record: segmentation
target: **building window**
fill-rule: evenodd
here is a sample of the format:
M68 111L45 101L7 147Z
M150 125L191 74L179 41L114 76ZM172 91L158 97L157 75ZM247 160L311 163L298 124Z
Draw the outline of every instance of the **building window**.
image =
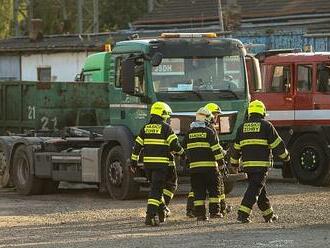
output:
M38 68L37 69L37 77L38 81L49 82L51 81L51 67L40 67Z

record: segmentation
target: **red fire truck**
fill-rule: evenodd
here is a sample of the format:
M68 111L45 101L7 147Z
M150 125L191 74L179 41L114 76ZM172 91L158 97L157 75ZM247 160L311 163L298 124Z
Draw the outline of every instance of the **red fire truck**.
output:
M281 136L286 143L291 154L291 166L282 166L283 177L296 176L299 182L307 184L320 185L325 185L330 184L330 52L315 53L311 52L307 53L293 51L271 51L258 54L257 56L261 64L262 84L261 89L253 89L253 85L250 86L251 98L260 100L264 102L267 108L268 118L275 126Z

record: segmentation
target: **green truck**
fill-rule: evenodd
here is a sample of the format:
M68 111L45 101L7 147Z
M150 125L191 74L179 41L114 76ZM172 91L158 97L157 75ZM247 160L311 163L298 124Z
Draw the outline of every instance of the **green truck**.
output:
M142 173L134 176L128 171L128 163L135 137L148 119L151 104L156 101L166 101L173 110L171 125L180 138L187 131L197 109L209 102L215 102L221 106L223 114L218 121L217 129L223 146L227 147L234 138L236 130L245 117L246 111L250 96L248 90L248 80L260 86L260 75L257 60L247 56L243 45L239 40L228 38L218 38L212 33L192 33L178 34L168 33L157 38L129 40L118 42L112 51L106 51L89 56L79 77L80 82L5 82L0 85L1 100L0 105L0 156L0 184L7 187L11 179L19 193L27 195L53 192L61 181L95 184L108 191L111 197L117 199L127 199L135 197L146 183ZM176 161L179 175L188 175L183 161ZM227 191L231 188L228 182Z

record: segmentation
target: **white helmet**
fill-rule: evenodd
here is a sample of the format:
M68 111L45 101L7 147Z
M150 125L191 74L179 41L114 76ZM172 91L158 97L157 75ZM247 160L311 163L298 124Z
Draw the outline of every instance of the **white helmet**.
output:
M206 108L205 107L201 107L196 113L196 121L205 122L210 122L212 120L213 116L211 112Z

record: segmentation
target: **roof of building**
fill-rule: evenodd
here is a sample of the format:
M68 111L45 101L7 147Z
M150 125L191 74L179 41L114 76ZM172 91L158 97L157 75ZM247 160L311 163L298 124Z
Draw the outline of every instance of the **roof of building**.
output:
M33 41L27 36L21 37L14 37L6 39L0 40L0 52L34 52L38 51L43 52L78 51L93 51L102 50L105 43L107 43L110 38L109 33L104 33L102 34L77 34L71 35L51 35L45 36L40 39Z
M236 2L239 9L242 20L260 19L265 18L265 22L270 19L287 17L294 18L294 16L323 16L330 15L330 0L324 0L261 0L222 0L222 4L224 8L230 3ZM192 23L196 22L201 23L213 20L218 20L218 0L164 0L161 5L156 5L154 10L136 21L132 24L137 28L143 28L154 24L186 23Z

